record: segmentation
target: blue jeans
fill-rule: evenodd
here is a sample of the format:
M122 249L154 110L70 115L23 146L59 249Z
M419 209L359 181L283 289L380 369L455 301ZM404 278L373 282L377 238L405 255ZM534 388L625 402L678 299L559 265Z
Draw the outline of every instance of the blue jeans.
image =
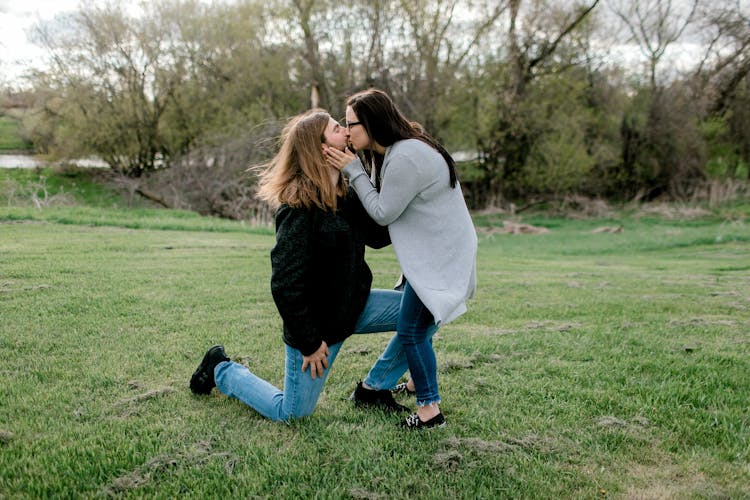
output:
M328 367L321 376L313 380L309 368L302 373L303 354L298 350L286 345L285 379L283 391L255 375L242 365L231 361L219 363L214 371L217 389L228 396L238 399L271 420L285 422L312 414L323 388L325 382L343 342L329 346ZM354 333L361 334L392 331L396 330L403 292L388 290L371 290L366 305L357 322Z
M437 378L437 364L431 340L438 328L431 313L424 305L414 291L410 284L406 281L397 324L397 335L393 337L383 353L373 366L364 381L366 385L375 389L392 389L408 368L416 390L417 405L421 406L440 402Z

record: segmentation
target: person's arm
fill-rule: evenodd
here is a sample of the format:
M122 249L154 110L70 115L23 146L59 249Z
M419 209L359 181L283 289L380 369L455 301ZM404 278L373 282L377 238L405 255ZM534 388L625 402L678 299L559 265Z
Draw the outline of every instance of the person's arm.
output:
M396 220L422 189L418 167L410 157L403 155L395 155L388 158L383 167L383 174L380 192L377 191L367 176L359 159L355 158L346 165L342 171L349 179L368 214L380 225L387 225Z
M387 156L382 168L382 182L380 192L378 192L366 173L360 160L354 153L348 150L342 151L324 146L324 154L329 165L341 170L357 193L367 213L380 225L387 225L396 220L410 203L424 188L419 174L420 170L412 157L404 154L392 154Z
M316 326L310 307L311 302L307 293L310 272L312 264L310 246L312 234L313 215L310 211L282 206L276 216L276 244L271 252L272 273L271 278L271 291L278 310L284 323L284 337L288 344L302 352L306 356L312 355L321 347L322 337Z
M354 223L363 236L364 241L367 246L377 249L383 248L391 244L391 241L387 226L383 226L374 221L365 210L360 201L357 194L352 190L348 204L349 211L351 210Z

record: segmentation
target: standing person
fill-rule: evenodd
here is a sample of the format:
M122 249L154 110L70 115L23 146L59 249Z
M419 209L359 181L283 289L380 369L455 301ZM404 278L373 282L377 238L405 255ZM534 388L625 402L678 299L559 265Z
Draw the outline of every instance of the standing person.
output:
M364 259L366 244L378 249L391 243L387 231L368 217L356 195L347 186L339 171L325 163L322 146L344 149L347 139L347 131L323 110L313 110L292 119L283 130L280 150L260 176L259 197L276 208L276 243L271 252L271 289L274 300L283 321L283 339L286 345L285 381L283 391L255 375L242 365L230 361L221 345L211 347L191 377L190 388L195 394L209 394L214 386L222 393L240 400L271 420L285 422L312 414L322 390L325 380L344 340L353 333L395 331L402 293L394 290L370 290L372 274ZM372 405L391 411L410 410L396 403L390 391L379 391L370 401Z
M466 300L472 297L476 287L477 236L456 176L455 163L450 154L419 125L406 119L386 93L375 88L352 95L347 101L346 118L350 146L362 151L366 162L370 164L373 179L368 175L360 158L350 151L324 148L329 164L342 170L357 193L368 214L381 225L387 225L394 249L406 281L396 335L352 397L356 401L371 390L392 389L407 365L416 391L417 411L401 424L409 428L427 428L445 425L445 420L439 408L440 397L438 388L436 358L432 346L432 336L439 327L466 312Z

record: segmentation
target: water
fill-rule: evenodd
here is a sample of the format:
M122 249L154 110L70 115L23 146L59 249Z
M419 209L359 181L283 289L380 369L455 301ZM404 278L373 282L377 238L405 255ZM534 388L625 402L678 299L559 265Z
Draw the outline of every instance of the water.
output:
M40 159L32 155L4 154L0 154L0 168L32 168L52 166L58 163ZM102 168L108 167L101 159L94 158L74 160L66 163L76 164L81 167Z

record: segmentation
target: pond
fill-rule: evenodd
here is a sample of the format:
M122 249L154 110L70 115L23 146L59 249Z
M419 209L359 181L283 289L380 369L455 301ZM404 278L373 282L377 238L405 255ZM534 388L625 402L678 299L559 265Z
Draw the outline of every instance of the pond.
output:
M32 155L8 154L0 154L0 168L32 168L54 166L57 162L51 162ZM71 161L66 163L76 164L81 167L102 168L106 168L108 165L101 160L96 158L90 158Z

